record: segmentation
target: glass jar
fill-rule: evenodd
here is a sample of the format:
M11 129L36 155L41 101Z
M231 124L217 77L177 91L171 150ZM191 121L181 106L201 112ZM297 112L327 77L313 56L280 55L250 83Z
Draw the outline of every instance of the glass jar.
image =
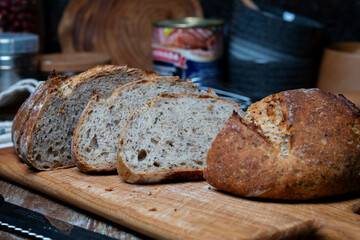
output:
M37 74L37 64L36 55L39 49L39 39L38 35L34 34L26 33L0 33L0 92L5 90L18 81L25 78L36 78Z

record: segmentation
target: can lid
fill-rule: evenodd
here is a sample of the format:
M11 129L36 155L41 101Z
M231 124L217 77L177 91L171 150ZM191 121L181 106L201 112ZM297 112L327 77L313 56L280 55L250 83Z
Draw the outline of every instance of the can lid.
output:
M197 28L214 27L223 25L223 21L222 20L214 19L210 19L195 17L185 17L187 18L174 19L170 19L153 22L153 26L157 27L172 28Z
M29 33L28 33L3 32L5 33L0 33L0 54L14 54L33 53L38 51L39 49L39 39L38 35Z

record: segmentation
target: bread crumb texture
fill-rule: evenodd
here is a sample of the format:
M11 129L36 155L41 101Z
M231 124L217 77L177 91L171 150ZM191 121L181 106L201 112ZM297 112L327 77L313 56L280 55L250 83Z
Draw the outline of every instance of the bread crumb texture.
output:
M230 117L223 128L212 143L206 158L207 166L204 171L204 176L211 185L217 188L247 197L262 197L267 198L303 200L360 191L360 171L360 127L359 108L343 97L325 93L317 89L297 89L274 94L248 107L246 118L234 114Z
M106 99L92 99L83 113L76 129L73 145L73 151L78 162L78 167L84 171L107 171L116 170L116 156L119 137L129 117L137 106L141 106L160 94L169 93L184 93L205 94L205 92L200 92L195 84L183 81L176 77L161 77L150 80L142 80L124 85L113 92L110 98Z
M191 94L178 94L174 95L161 95L142 107L135 110L127 125L121 134L118 155L118 174L127 181L132 183L157 182L172 179L185 179L189 180L202 178L202 173L205 162L206 153L211 143L225 122L234 110L239 112L243 115L238 104L217 97L205 96L198 96Z

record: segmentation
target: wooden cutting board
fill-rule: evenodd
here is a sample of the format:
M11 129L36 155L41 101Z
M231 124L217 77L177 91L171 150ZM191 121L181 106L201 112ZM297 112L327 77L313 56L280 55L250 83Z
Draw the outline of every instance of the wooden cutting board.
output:
M267 201L259 199L248 199L221 192L211 187L205 181L148 185L133 185L125 183L116 175L90 175L82 173L75 168L62 170L38 172L30 169L18 159L12 148L0 149L0 176L25 186L42 192L63 201L155 238L166 239L297 239L360 239L360 194L313 201L299 202Z

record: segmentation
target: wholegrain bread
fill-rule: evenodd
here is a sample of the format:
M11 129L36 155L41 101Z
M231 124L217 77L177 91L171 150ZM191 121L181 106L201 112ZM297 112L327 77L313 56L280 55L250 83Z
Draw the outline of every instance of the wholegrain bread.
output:
M17 113L14 118L12 126L12 134L11 136L14 147L15 153L16 153L18 157L22 159L22 155L20 153L20 141L24 130L24 126L28 120L31 112L32 110L45 94L45 91L47 91L47 85L52 81L51 80L44 82L40 83L38 87L35 90L25 101L21 106L17 112ZM53 74L49 74L49 79L55 77Z
M130 183L151 183L177 179L193 180L202 178L202 174L205 161L206 153L211 143L222 126L234 110L242 113L239 104L214 96L202 96L191 94L164 94L155 98L140 108L136 108L127 123L120 137L117 155L117 166L118 174L126 181Z
M144 78L151 79L159 75L152 72L146 72L124 66L109 66L99 66L77 75L70 78L58 76L53 76L45 83L43 92L39 98L35 100L35 95L30 96L36 103L32 105L32 109L27 110L26 124L23 126L18 125L13 130L13 139L17 140L16 132L21 132L19 147L22 158L28 165L40 170L49 170L74 166L75 162L71 158L71 143L74 129L81 113L95 90L105 97L109 97L113 90L124 84ZM25 111L19 111L16 116L21 120L21 115ZM22 132L18 129L23 128Z
M119 137L124 127L129 116L137 106L141 106L160 94L167 93L183 93L208 94L210 93L198 91L198 87L190 81L186 82L181 80L177 77L159 77L152 80L142 80L132 83L127 84L114 91L109 99L101 99L98 95L94 95L85 109L81 116L74 134L72 149L72 154L73 158L77 163L77 167L83 171L87 172L96 171L111 171L116 170L116 156Z
M300 89L282 92L265 98L249 107L245 118L235 114L231 116L213 142L207 154L204 176L208 183L219 189L247 197L257 197L279 199L304 200L359 191L360 173L360 111L356 106L343 97L325 93L317 89Z

